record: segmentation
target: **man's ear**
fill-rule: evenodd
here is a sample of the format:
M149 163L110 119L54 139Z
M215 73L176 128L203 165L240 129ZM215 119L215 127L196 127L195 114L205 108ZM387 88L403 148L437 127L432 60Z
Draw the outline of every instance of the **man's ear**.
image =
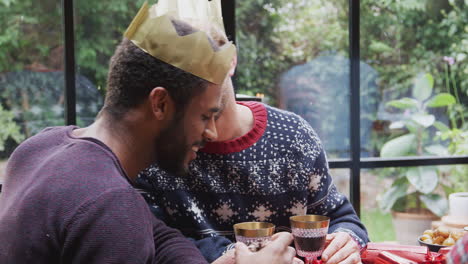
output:
M233 57L232 61L231 62L230 70L229 71L229 76L232 77L234 75L237 64L237 52L236 52Z
M152 112L155 117L159 120L163 120L168 118L169 113L173 103L172 99L166 89L162 87L156 87L150 92L149 96L149 100L151 107Z

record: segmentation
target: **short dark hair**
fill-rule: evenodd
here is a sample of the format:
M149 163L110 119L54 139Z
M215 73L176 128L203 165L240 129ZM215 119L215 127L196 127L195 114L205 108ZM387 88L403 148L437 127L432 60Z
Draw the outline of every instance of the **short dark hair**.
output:
M115 54L111 57L107 85L107 91L103 111L109 113L112 117L119 118L130 109L135 107L142 103L148 96L152 89L156 87L164 87L176 104L177 112L183 111L193 97L202 93L206 88L209 82L203 79L164 62L150 55L139 48L128 39L124 38L117 48ZM188 24L180 20L172 19L172 22L178 34L182 36L196 32L197 30ZM208 37L214 49L220 48Z

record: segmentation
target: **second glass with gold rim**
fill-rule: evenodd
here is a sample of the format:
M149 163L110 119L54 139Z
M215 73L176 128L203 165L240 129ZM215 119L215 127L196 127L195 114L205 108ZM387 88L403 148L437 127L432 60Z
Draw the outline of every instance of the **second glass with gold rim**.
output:
M259 250L265 246L270 240L275 231L275 225L271 223L265 222L245 222L239 223L234 225L234 231L237 242L241 242L247 245L250 251L254 252Z
M325 246L326 237L328 230L330 218L326 216L320 215L303 215L299 216L294 216L290 217L290 221L292 233L294 237L295 246L298 255L306 259L306 264L311 263L315 260L317 260L319 256L320 258Z

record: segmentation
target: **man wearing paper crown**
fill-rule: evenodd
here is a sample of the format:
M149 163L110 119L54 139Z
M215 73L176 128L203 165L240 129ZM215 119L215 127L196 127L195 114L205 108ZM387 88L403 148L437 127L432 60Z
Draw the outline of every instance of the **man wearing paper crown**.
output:
M162 167L175 174L182 173L203 143L218 138L213 118L221 109L222 84L226 78L234 48L231 44L219 46L204 33L196 30L175 15L157 14L160 10L144 5L129 27L110 62L107 91L104 106L94 123L84 129L73 126L47 128L22 143L11 156L7 166L5 183L0 198L0 263L207 263L196 247L179 233L154 217L142 197L132 186L138 172L156 161ZM241 244L235 258L236 263L291 263L295 254L295 249L288 247L293 238L287 233L281 233L264 250L253 254Z
M210 261L230 253L233 247L233 224L248 221L266 221L275 224L278 230L288 230L290 216L304 214L320 214L330 216L331 220L328 238L329 243L322 255L322 260L329 264L342 263L360 263L360 250L369 240L367 232L347 198L337 190L329 171L325 150L318 136L309 124L298 115L256 102L236 102L232 83L229 78L223 85L228 86L223 99L225 106L216 123L219 138L214 142L209 142L200 151L196 160L190 164L190 172L188 176L178 177L163 171L157 164L140 173L136 185L145 191L144 195L154 214L173 227L180 229L187 237L192 237L204 256ZM228 42L226 35L218 25L213 23L200 25L220 46ZM236 59L234 55L229 73L230 77L235 73Z

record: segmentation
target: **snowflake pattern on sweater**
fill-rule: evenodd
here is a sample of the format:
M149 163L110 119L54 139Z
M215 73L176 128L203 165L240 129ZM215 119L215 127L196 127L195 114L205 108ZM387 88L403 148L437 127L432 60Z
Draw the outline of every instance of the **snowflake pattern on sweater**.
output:
M175 177L153 166L142 172L137 179L138 187L144 190L143 194L154 213L168 224L180 230L187 236L199 239L209 236L223 235L233 238L233 224L248 221L266 221L274 223L279 231L289 230L289 217L293 215L314 214L327 215L331 217L330 232L339 231L348 232L363 247L368 240L367 233L346 197L337 191L330 175L325 152L316 133L306 121L296 114L253 102L243 104L251 109L255 118L260 111L266 112L266 129L256 142L237 152L222 154L199 152L197 159L190 164L190 174L184 177Z

